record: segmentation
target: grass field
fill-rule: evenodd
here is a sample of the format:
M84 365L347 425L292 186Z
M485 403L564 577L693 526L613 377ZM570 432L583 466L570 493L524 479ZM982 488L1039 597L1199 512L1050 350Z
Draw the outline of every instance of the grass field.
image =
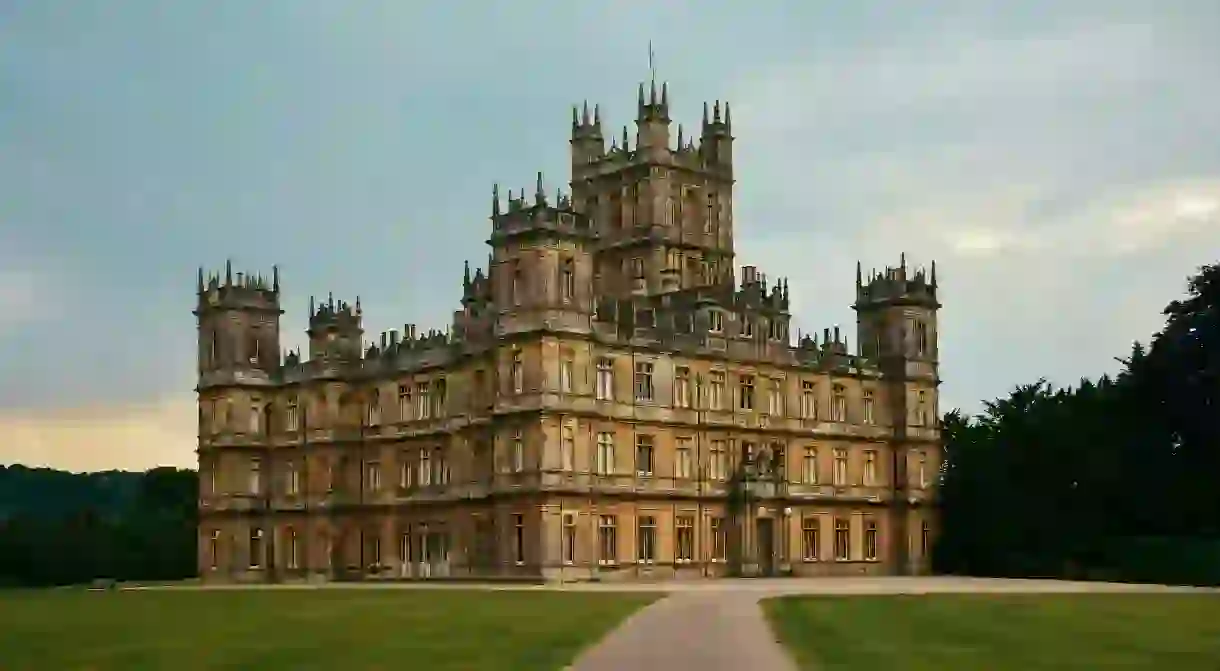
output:
M1172 669L1176 671L1220 669L1220 594L1059 594L1055 595L957 595L833 597L785 597L763 601L764 612L784 644L793 652L802 668L829 671L892 669L919 671L1081 669Z
M261 671L323 669L354 671L389 669L545 671L565 667L584 646L591 645L632 612L658 597L645 594L592 594L531 591L501 591L328 589L324 590L125 591L95 592L73 590L0 592L0 670L127 671L173 669L177 671L224 669Z

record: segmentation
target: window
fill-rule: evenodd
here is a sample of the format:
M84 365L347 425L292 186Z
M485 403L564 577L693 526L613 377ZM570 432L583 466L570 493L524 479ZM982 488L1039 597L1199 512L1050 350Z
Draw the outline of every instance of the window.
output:
M251 528L249 536L249 567L253 569L261 568L263 559L263 532L261 528Z
M712 440L709 452L710 462L709 467L711 480L724 480L727 478L728 466L728 456L724 440Z
M299 408L297 398L294 396L288 399L286 405L285 422L287 431L297 431L299 428Z
M917 486L921 489L927 487L927 456L926 452L920 452L917 471Z
M561 301L566 304L572 302L575 298L575 267L574 260L570 258L564 258L560 264L560 279Z
M482 400L486 397L485 384L485 379L486 375L484 369L478 369L474 372L473 385L469 397L469 403L472 408L479 408L483 407Z
M782 380L778 379L771 379L769 382L769 388L768 413L773 416L783 416L783 403Z
M418 481L419 485L426 487L432 485L432 459L431 450L427 449L421 449L419 456L419 474Z
M713 517L711 521L712 549L712 561L725 561L727 554L727 531L724 523L724 519L720 517Z
M816 396L816 389L813 381L805 380L801 382L801 416L805 419L817 419Z
M512 437L511 444L511 467L513 472L524 472L524 448L522 432L520 429L516 429Z
M653 476L654 456L653 440L651 435L642 434L637 436L636 441L636 470L638 476Z
M867 425L871 425L875 424L874 404L874 395L872 390L864 390L862 396L862 405L863 423Z
M690 369L684 366L676 367L675 374L674 399L674 406L680 408L688 408L691 406L690 385Z
M288 555L286 559L286 565L288 569L299 569L299 538L296 530L290 527L287 531L287 535Z
M262 411L259 405L256 403L250 406L248 417L248 432L256 435L262 433Z
M638 518L637 558L640 563L651 563L655 562L656 547L656 519L652 516L643 516Z
M818 475L817 450L813 447L806 447L803 459L802 472L802 481L808 484L818 484Z
M261 479L261 459L257 457L252 457L249 462L248 485L248 491L252 494L259 494L262 492Z
M915 426L924 426L929 424L927 414L927 393L924 391L918 391L914 421L911 423Z
M691 444L693 440L689 437L680 437L677 441L677 447L675 453L675 477L679 479L690 479L692 476L693 464Z
M864 453L864 464L863 485L869 487L876 486L878 482L877 473L877 452L873 450L866 450Z
M210 564L211 568L216 569L219 563L220 549L220 530L212 530L209 543L209 550Z
M300 470L295 462L289 461L286 466L286 484L285 482L286 494L289 496L295 496L299 494L300 488Z
M432 406L431 405L431 393L430 384L427 380L417 383L417 396L419 401L416 405L416 419L422 420L430 418Z
M871 517L866 518L864 534L864 559L867 561L876 561L878 558L878 527L877 522Z
M630 260L630 277L634 279L640 279L644 278L644 263L643 259L639 257L635 257Z
M654 399L653 384L653 364L650 362L637 362L635 366L635 379L634 383L635 397L636 401L645 402L650 402Z
M920 551L920 557L927 557L930 549L930 524L926 521L921 522Z
M381 423L380 400L379 394L374 390L368 401L367 408L367 413L366 421L368 426L377 426Z
M723 333L724 325L724 314L718 311L713 310L708 312L709 322L709 332L716 334L720 334Z
M409 385L403 384L398 386L398 407L399 421L408 421L411 417L411 391Z
M609 432L599 432L597 438L597 445L595 459L595 473L602 475L609 475L614 473L615 469L615 455L613 434Z
M604 565L612 565L617 563L617 548L616 517L612 515L600 515L598 526L598 563Z
M380 537L374 536L368 539L368 550L367 561L371 568L381 568L381 548Z
M819 561L820 555L820 518L813 516L808 516L803 518L802 523L802 556L804 561L809 562Z
M369 492L378 492L381 488L381 468L379 462L373 461L367 464L367 471L366 486Z
M723 409L723 401L726 383L726 375L724 371L712 371L710 374L710 380L708 398L708 408L711 410L719 410Z
M434 452L434 475L433 480L435 484L442 485L447 485L450 480L450 470L445 450L442 448L437 448Z
M834 548L836 561L846 561L850 559L850 528L848 520L843 519L835 519L835 531Z
M561 350L559 366L559 391L562 393L573 393L573 387L574 353L570 350L565 349Z
M571 565L575 563L577 531L575 514L571 513L564 513L563 520L562 555L564 564Z
M847 408L846 389L841 385L834 385L832 389L831 410L831 421L836 422L847 422Z
M613 360L609 358L604 357L597 359L596 382L596 400L613 400L614 395L613 390Z
M787 457L785 447L783 443L773 442L770 447L770 451L774 470L774 474L781 482L786 481L787 469Z
M433 417L439 418L444 417L446 413L447 397L447 384L445 378L441 378L434 381L432 399Z
M832 476L832 484L835 486L846 486L848 477L848 457L846 449L834 449L834 468Z
M561 430L560 461L560 467L562 471L569 472L574 471L575 433L576 429L573 421L566 421Z
M916 356L925 356L929 351L928 331L926 323L919 321L914 321L915 349Z
M514 553L514 560L517 565L524 565L525 561L525 535L524 514L513 514L514 532L514 543L513 547Z
M742 375L739 379L739 407L743 410L752 410L754 407L754 378L750 375Z
M675 561L681 563L685 563L693 561L694 555L694 516L688 515L679 515L676 521L676 552Z
M741 336L744 338L752 338L754 335L754 326L753 319L744 315L741 317L742 323Z
M413 479L414 470L412 466L410 455L407 451L401 451L399 458L399 488L406 489L412 487L414 478Z
M511 280L509 288L509 303L514 306L519 306L520 302L523 282L523 275L518 263L514 261L509 264L509 269Z
M518 394L522 393L524 388L524 371L523 356L520 351L514 351L512 354L511 366L510 371L511 391Z
M215 417L217 426L216 432L229 430L231 403L227 398L218 402L216 406L216 413Z

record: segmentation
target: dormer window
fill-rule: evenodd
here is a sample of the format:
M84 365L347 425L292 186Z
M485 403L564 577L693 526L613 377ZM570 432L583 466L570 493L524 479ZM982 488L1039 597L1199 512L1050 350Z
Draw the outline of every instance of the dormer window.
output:
M720 311L713 310L708 313L709 319L709 332L718 334L723 333L724 323L724 315Z

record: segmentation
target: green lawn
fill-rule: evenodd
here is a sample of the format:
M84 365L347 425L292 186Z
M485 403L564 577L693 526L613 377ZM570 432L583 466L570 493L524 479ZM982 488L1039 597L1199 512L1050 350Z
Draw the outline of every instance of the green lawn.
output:
M803 669L836 670L970 671L1139 669L1220 670L1220 594L975 595L812 597L785 597L764 601L763 609L782 642L793 652Z
M595 642L628 615L659 595L525 591L325 589L321 590L130 591L94 592L79 590L0 592L0 670L11 671L43 669L105 671L233 669L260 671L322 669L353 671L389 669L545 671L564 667L583 648Z

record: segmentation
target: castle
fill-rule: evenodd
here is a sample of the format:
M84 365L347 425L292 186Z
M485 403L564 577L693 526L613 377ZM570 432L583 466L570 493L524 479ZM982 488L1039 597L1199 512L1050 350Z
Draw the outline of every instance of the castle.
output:
M536 191L493 195L488 267L464 274L460 307L446 331L405 328L365 340L360 301L310 300L308 355L280 352L280 276L200 272L197 286L200 509L198 562L205 581L494 577L563 580L627 580L694 576L915 574L927 571L936 521L933 496L942 454L937 411L937 284L935 271L898 266L856 277L856 354L837 329L793 339L787 281L771 282L753 266L734 272L732 123L729 104L705 106L699 136L671 132L668 86L639 89L635 137L605 140L599 107L572 109L570 193L547 197L539 174Z

